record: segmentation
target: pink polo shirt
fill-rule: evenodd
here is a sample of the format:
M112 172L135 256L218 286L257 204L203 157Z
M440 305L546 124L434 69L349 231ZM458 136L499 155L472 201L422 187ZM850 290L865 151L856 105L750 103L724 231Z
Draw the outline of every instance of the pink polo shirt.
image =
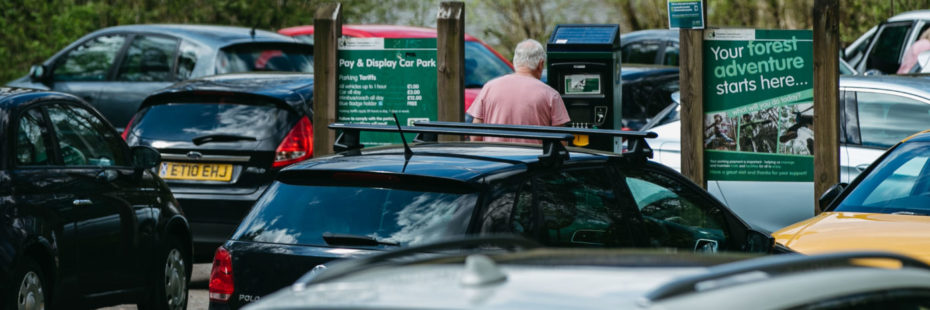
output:
M475 118L480 119L485 123L496 124L559 126L568 123L570 119L564 104L558 92L538 79L531 77L515 74L509 74L493 79L484 85L467 112ZM541 141L535 140L485 137L483 141L502 142L533 143L537 144Z

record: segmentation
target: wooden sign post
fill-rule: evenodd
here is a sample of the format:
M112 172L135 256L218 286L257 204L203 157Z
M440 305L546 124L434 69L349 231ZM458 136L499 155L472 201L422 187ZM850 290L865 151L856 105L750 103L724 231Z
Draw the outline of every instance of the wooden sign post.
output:
M464 30L465 6L463 2L454 1L452 2L442 2L437 15L437 120L442 121L460 122L464 121L464 77L465 70L464 49ZM457 140L461 137L453 136L442 136L442 140L453 139Z
M704 73L703 62L703 43L704 29L680 29L680 66L681 134L681 173L706 190L707 186L704 170L704 155L703 139L704 127L703 123L704 117L703 104L703 77ZM706 0L701 4L706 8ZM704 16L706 21L706 10Z
M337 83L337 40L341 36L342 18L342 9L340 3L327 3L317 10L314 21L314 87L313 110L313 144L314 158L334 153L332 147L335 138L334 132L328 129L328 124L336 122L336 111L338 94Z
M813 33L814 87L814 131L815 135L814 144L814 212L818 215L821 211L818 202L819 197L830 187L839 182L839 85L838 76L839 34L838 30L839 6L838 0L815 0L813 11L814 21Z

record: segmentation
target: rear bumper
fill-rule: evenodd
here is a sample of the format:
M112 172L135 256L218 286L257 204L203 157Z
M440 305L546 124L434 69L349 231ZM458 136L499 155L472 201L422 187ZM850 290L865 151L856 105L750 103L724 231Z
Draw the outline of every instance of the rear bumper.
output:
M182 193L174 194L190 223L194 248L194 262L211 262L217 246L218 247L228 240L239 224L244 216L247 215L252 206L264 192L267 186L263 186L254 192L246 195L214 193L200 193L196 194Z

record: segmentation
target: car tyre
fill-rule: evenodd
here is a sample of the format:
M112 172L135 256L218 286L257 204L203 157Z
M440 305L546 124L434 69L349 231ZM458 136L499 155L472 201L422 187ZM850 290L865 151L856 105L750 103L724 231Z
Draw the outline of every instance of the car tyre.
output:
M150 293L147 299L137 305L140 310L182 310L187 308L188 298L189 297L188 290L190 278L190 256L175 238L169 238L162 252L160 253L158 263L154 266L155 270L151 274L152 279Z
M41 267L32 259L28 257L23 257L22 261L14 269L13 276L14 274L11 290L7 294L13 298L2 298L8 301L4 303L3 308L12 310L19 309L40 310L45 309L48 301L47 280Z

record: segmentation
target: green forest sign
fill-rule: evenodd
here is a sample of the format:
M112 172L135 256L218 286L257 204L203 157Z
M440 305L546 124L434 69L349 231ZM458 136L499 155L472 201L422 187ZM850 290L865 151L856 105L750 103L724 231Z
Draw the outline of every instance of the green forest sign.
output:
M704 46L704 129L705 169L707 180L786 181L813 181L813 89L812 32L807 30L716 29L705 31Z
M437 59L436 39L340 38L338 45L338 90L337 121L347 123L391 125L396 124L391 114L396 113L401 125L409 125L416 121L437 120ZM363 132L360 141L367 146L402 143L398 134ZM408 142L412 139L413 135L407 135Z

